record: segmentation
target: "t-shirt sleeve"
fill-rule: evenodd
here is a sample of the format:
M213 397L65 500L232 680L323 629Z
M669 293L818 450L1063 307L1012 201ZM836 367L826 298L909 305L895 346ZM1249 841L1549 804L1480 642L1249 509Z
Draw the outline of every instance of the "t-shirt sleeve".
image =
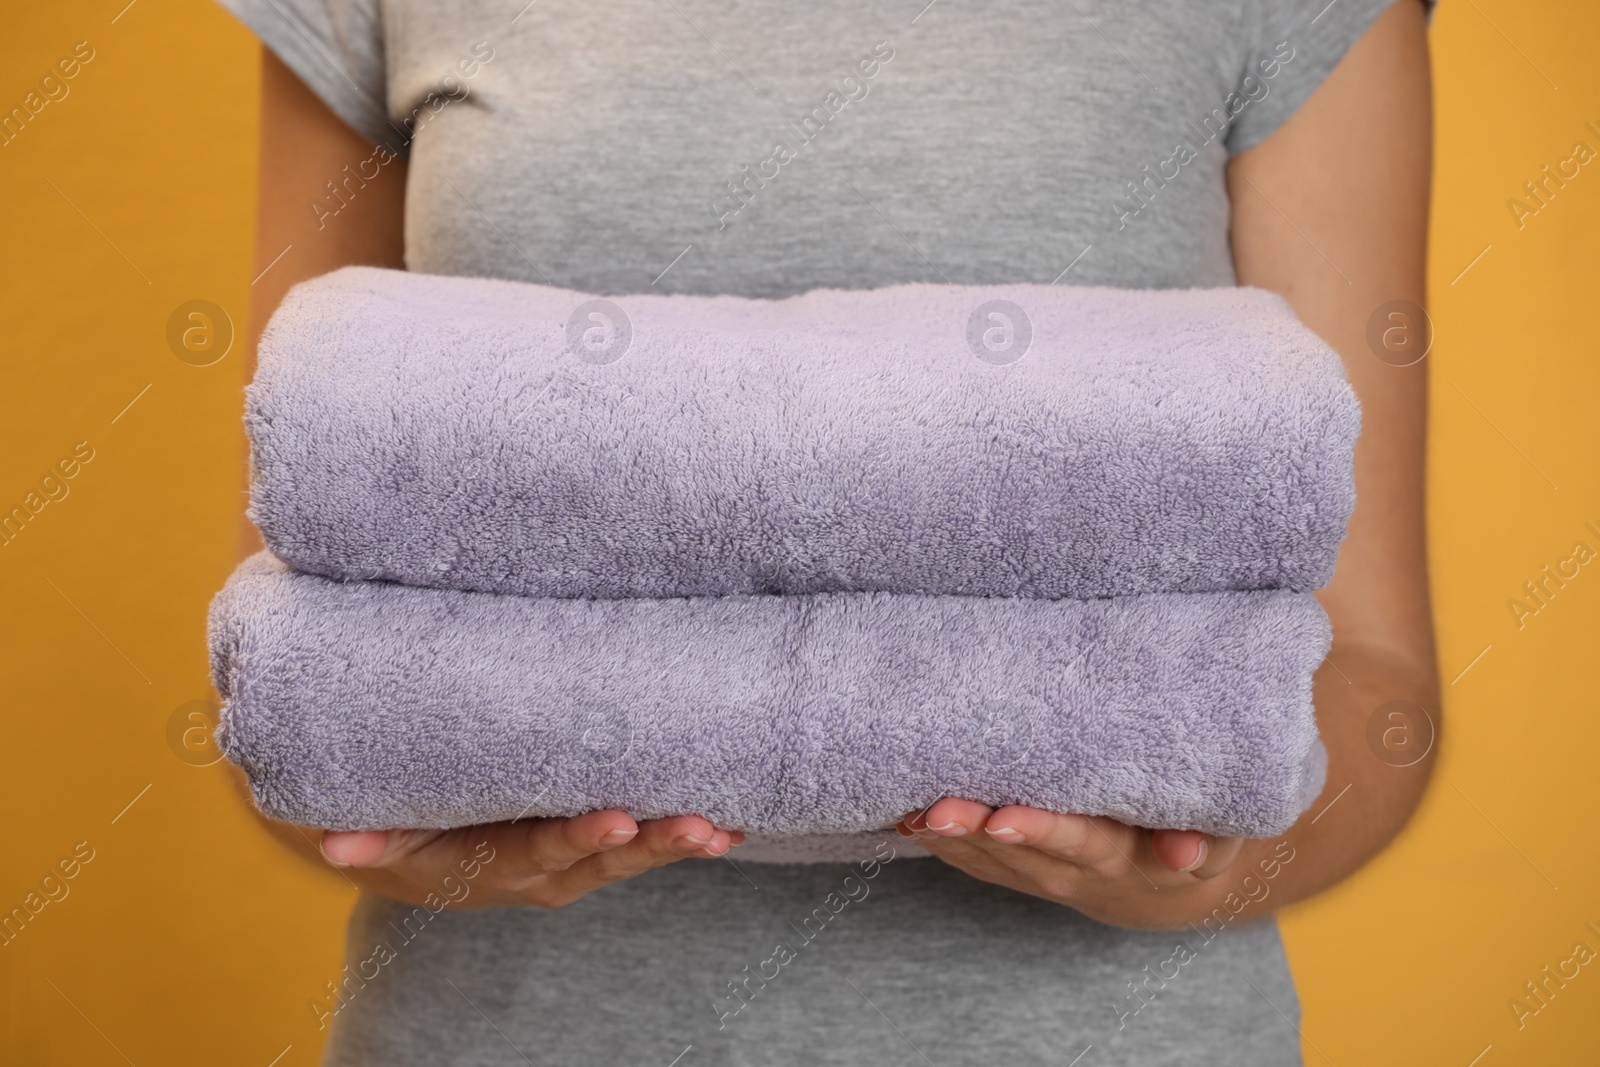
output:
M1245 0L1245 61L1234 92L1243 105L1229 129L1226 145L1230 155L1241 153L1269 136L1310 97L1349 50L1382 12L1394 3L1419 1L1413 0Z
M217 0L221 5L239 19L348 125L375 143L383 142L402 155L408 142L404 129L391 122L386 105L386 61L380 0Z

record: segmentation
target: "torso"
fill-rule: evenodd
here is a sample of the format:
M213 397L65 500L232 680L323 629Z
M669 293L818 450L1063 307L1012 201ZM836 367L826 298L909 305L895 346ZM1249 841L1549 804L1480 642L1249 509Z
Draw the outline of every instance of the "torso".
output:
M407 113L433 91L457 95L423 120L409 156L406 258L411 271L505 277L603 293L651 291L781 296L817 287L863 288L903 282L1108 284L1143 288L1232 285L1224 140L1206 120L1238 85L1245 4L936 1L862 4L857 0L596 3L469 0L443 8L394 1L383 5L392 113ZM1083 1066L1187 1061L1184 1051L1229 1048L1228 1063L1298 1063L1295 997L1275 926L1237 924L1203 948L1175 979L1131 991L1172 956L1179 934L1119 931L905 853L734 1018L722 1018L730 981L759 966L852 867L689 861L605 889L567 909L443 912L411 940L400 934L410 907L368 897L352 921L351 961L363 960L383 938L396 955L339 1013L329 1062L640 1064L918 1063L1069 1063L1092 1043Z

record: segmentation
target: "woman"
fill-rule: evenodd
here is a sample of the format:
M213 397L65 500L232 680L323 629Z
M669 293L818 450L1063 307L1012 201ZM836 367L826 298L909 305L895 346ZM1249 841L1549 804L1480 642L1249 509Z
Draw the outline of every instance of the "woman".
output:
M1314 694L1331 764L1325 793L1283 839L1247 842L946 798L881 838L749 843L692 815L638 824L621 811L438 833L327 833L320 853L364 891L351 924L347 968L311 1006L333 1064L834 1064L876 1063L1297 1064L1299 1007L1271 912L1344 879L1400 831L1424 788L1431 760L1385 760L1367 739L1374 711L1393 701L1438 708L1423 528L1425 370L1368 339L1419 324L1430 157L1430 115L1424 7L1415 0L1069 3L1005 0L987 4L648 0L612 3L383 0L225 0L269 45L264 71L257 329L293 282L351 263L526 280L609 294L650 291L780 296L818 287L867 288L903 282L1100 284L1133 287L1253 285L1278 291L1344 358L1365 413L1357 461L1358 503L1334 582L1321 592L1336 638ZM309 836L276 826L289 844L309 852Z

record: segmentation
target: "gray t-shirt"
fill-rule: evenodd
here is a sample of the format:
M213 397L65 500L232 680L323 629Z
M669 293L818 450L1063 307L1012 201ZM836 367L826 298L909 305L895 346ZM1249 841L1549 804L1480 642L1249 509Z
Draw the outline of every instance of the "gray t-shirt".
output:
M990 0L809 0L456 0L223 0L348 123L379 145L305 196L323 230L395 156L407 156L406 265L419 272L513 278L614 295L650 291L781 296L819 287L864 288L906 282L1095 284L1170 287L1233 285L1224 166L1291 116L1390 0ZM563 910L420 911L379 897L362 897L351 922L347 970L310 1006L317 1025L332 1024L328 1064L776 1065L781 1064L1299 1064L1298 1005L1274 923L1250 922L1272 905L1266 877L1236 918L1184 932L1135 932L1095 924L1069 909L978 882L917 852L892 833L851 845L854 862L774 863L770 844L736 850L730 861L687 861L605 889Z

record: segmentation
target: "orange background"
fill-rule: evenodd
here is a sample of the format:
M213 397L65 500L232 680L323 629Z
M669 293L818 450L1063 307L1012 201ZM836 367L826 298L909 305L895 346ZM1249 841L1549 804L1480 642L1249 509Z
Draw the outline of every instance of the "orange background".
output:
M81 39L96 55L0 155L0 347L0 509L17 504L82 440L95 455L0 554L5 724L0 740L0 809L9 815L0 861L0 911L10 911L84 841L94 856L0 952L0 1051L6 1064L315 1064L321 1045L307 1002L337 971L350 890L337 873L291 861L237 801L222 767L186 764L168 734L175 710L208 694L204 608L231 568L243 488L240 349L203 368L178 360L166 343L167 318L187 300L213 300L244 330L251 274L259 46L243 28L205 0L16 6L0 40L0 108L9 110ZM1581 140L1600 150L1600 82L1600 8L1574 0L1527 6L1508 0L1447 0L1434 21L1439 146L1431 278L1434 317L1431 536L1448 723L1438 777L1414 824L1382 858L1339 888L1282 916L1302 999L1307 1063L1539 1065L1600 1063L1600 963L1590 963L1519 1030L1506 1002L1583 940L1600 950L1600 850L1593 845L1600 686L1600 562L1590 563L1519 629L1507 602L1582 540L1600 551L1600 452L1595 307L1600 226L1600 162L1588 164L1519 229L1506 201Z

